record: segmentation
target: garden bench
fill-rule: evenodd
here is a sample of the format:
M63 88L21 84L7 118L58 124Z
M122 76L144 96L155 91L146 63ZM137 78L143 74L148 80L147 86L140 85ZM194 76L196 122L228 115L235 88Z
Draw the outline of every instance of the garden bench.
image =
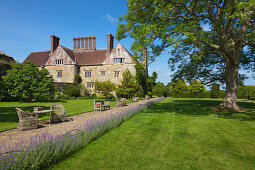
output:
M140 99L138 97L132 97L133 102L136 102Z
M50 107L52 111L53 109L52 117L52 121L60 121L64 122L66 120L65 115L65 109L63 105L59 104L54 104Z
M38 126L38 118L37 114L30 112L21 110L21 109L16 107L15 109L16 109L19 119L19 121L17 129L22 130L22 131L25 130L36 129Z
M126 106L126 99L124 98L119 99L121 100L116 99L116 105L117 107L121 107Z
M94 111L99 110L101 111L106 109L106 108L110 109L110 101L95 101L94 99Z

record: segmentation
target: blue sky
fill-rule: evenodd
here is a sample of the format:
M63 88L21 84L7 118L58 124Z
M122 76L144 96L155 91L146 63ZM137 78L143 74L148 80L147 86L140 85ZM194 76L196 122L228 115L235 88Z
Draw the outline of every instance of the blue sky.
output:
M97 0L93 1L85 0L0 0L0 50L14 57L15 61L22 62L28 56L31 51L50 50L50 35L54 34L60 38L60 44L71 49L73 48L72 39L74 37L89 36L97 36L97 49L106 49L106 34L111 33L115 35L118 23L118 17L123 15L127 12L126 1L122 0ZM150 75L155 70L158 74L158 81L162 82L166 84L170 81L171 72L168 68L168 53L165 52L153 63L149 67L149 71ZM125 39L120 41L128 50L131 47L132 39ZM254 79L250 79L244 83L247 84L255 84ZM114 44L118 44L116 38Z

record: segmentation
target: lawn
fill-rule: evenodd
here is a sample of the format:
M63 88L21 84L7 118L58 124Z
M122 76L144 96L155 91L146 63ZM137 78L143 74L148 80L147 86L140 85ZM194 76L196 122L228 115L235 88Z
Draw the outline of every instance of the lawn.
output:
M95 140L88 145L58 164L50 168L53 169L147 169L255 169L255 103L240 101L239 105L248 109L247 113L221 113L212 111L211 107L220 103L220 100L204 99L181 99L167 98L148 109L140 113L124 123Z
M33 107L41 106L45 109L49 109L49 107L53 104L58 104L56 103L62 104L64 105L66 112L66 116L69 116L77 114L91 111L94 109L93 105L95 99L85 99L77 98L79 99L75 99L66 101L55 102L57 101L47 102L0 102L0 132L3 131L11 129L16 128L18 123L18 116L16 112L15 107L18 107L25 111L33 111ZM116 102L115 101L111 101L111 106L115 106ZM43 116L43 118L48 118L47 116ZM130 103L131 100L126 101Z

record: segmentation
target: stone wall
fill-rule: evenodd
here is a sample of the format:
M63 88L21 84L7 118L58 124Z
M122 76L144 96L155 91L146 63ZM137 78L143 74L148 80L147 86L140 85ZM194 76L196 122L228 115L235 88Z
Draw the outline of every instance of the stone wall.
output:
M46 68L49 72L51 76L52 75L55 82L72 83L74 83L74 77L76 73L76 67L78 66L72 65L56 65L54 66L45 66L45 70ZM62 77L57 77L57 71L59 71L62 70Z
M122 76L123 72L127 69L129 69L132 75L136 75L135 64L103 64L105 65L91 66L81 66L80 69L80 75L82 79L82 84L84 84L86 88L87 88L87 83L91 82L100 81L106 81L108 80L114 83L119 84L120 84L122 80ZM91 71L91 77L85 77L85 72L87 71ZM119 72L119 77L115 77L115 73L116 71ZM89 89L91 89L92 92L94 92L94 87L92 88L88 88ZM103 77L102 72L105 72L105 74Z

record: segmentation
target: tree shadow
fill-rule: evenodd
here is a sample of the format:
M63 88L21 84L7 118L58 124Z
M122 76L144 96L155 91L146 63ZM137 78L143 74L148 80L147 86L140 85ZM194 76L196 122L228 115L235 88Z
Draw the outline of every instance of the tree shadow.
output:
M242 121L251 121L255 120L255 103L243 102L238 102L239 106L244 108L248 110L245 112L224 112L214 111L212 108L219 105L222 101L218 100L212 100L184 99L179 99L177 100L172 100L171 102L167 103L162 102L158 103L153 107L152 107L144 112L150 113L153 112L153 113L162 114L176 114L187 115L196 117L201 116L208 116L212 114L213 114L220 118L229 119L238 119Z

